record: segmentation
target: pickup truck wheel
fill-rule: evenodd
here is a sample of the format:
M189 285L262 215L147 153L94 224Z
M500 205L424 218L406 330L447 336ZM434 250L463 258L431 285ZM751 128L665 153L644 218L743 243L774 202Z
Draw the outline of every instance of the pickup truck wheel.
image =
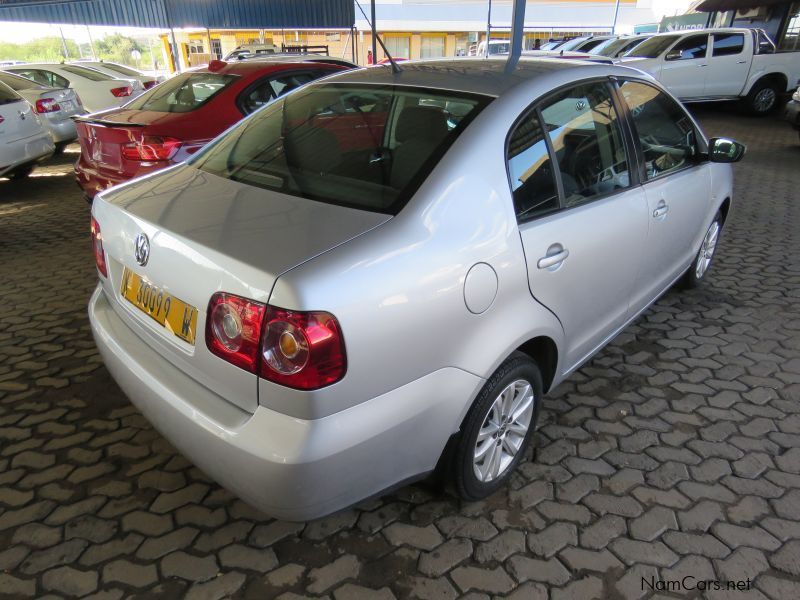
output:
M722 214L718 211L708 228L698 251L693 262L681 280L681 286L685 289L692 289L698 287L705 277L711 266L719 240L722 229Z
M773 82L767 81L756 83L745 99L745 104L750 113L757 116L767 115L776 107L781 91L778 85Z
M535 362L525 355L517 353L504 362L486 383L473 404L465 419L454 453L450 470L455 489L463 499L472 501L487 497L505 484L526 453L537 419L543 392L541 372Z

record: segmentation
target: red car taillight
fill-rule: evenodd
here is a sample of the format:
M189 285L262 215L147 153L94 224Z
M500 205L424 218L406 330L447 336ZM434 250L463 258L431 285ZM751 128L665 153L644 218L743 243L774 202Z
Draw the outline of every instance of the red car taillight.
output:
M346 354L339 324L333 315L322 311L303 312L286 310L225 293L215 293L209 303L206 325L206 344L212 353L237 366L276 383L297 389L310 390L320 388L340 380L346 372Z
M164 161L169 160L175 156L182 144L180 140L170 137L148 136L144 136L142 140L138 142L129 143L121 146L121 151L122 157L128 160L141 161Z
M61 110L60 106L56 100L52 98L44 98L36 100L35 107L36 112L40 114L47 113L56 112Z
M144 82L143 86L145 90L146 90L150 89L156 85L157 85L158 81L156 80L152 80Z
M91 219L91 232L93 249L97 268L100 273L105 277L108 277L107 269L100 227L94 216Z
M346 372L346 355L340 326L333 315L322 311L300 312L268 306L261 351L260 376L279 384L298 389L309 390L327 386L341 379Z
M130 86L126 86L122 87L114 88L110 90L113 96L118 97L125 97L130 96L133 92L133 88Z

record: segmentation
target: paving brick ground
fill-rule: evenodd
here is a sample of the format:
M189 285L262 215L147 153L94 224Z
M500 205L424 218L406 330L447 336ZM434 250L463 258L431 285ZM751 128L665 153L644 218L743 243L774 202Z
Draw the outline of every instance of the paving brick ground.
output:
M524 463L508 489L481 503L465 504L424 486L413 486L315 523L291 524L267 519L216 485L174 451L129 404L102 366L90 335L85 308L95 277L88 237L88 209L69 175L74 153L53 161L25 183L0 182L0 594L9 597L119 597L256 598L319 596L336 600L410 598L432 599L505 597L535 599L668 597L642 589L642 579L747 579L755 582L749 592L709 592L707 598L800 598L800 148L796 134L777 119L752 120L726 109L702 108L699 115L710 133L732 135L750 145L746 161L736 167L736 202L708 286L691 293L669 293L597 357L557 389L545 403L536 444L537 461ZM689 590L677 597L698 597L700 592Z

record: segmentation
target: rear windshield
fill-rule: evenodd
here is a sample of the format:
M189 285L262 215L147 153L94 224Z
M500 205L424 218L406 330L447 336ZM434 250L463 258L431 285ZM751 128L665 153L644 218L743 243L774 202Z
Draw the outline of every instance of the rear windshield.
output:
M657 58L665 51L676 41L682 36L678 35L669 35L667 36L655 36L639 44L629 51L624 56L628 57Z
M608 40L591 49L589 53L596 55L614 58L624 49L641 42L644 38L635 39L627 38L609 39Z
M232 83L239 76L210 73L187 73L176 76L157 86L127 104L126 108L159 112L182 113L193 111L201 106Z
M18 91L28 89L46 89L46 86L38 84L26 78L8 73L0 72L0 81L12 89Z
M111 80L114 79L110 76L95 70L83 67L72 65L61 65L61 69L69 73L74 74L93 81L102 81Z
M15 102L17 102L22 99L17 93L6 85L0 82L0 105L3 105Z
M130 68L124 66L111 63L102 63L101 67L124 75L129 76L138 77L142 74Z
M305 86L257 112L190 161L198 168L229 179L284 193L329 203L395 215L416 190L460 133L492 99L485 96L398 86L322 83Z

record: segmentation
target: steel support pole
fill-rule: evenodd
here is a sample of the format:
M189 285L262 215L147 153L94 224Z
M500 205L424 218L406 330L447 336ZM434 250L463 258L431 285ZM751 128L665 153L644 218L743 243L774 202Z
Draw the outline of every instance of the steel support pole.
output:
M615 9L612 27L611 31L612 35L615 34L615 31L617 23L620 6L620 0L616 0Z
M491 32L491 18L492 0L488 0L487 19L486 34L486 38L485 45L486 43L485 53L485 57L488 58L489 56L489 43ZM480 44L478 42L478 47Z
M373 60L372 64L377 64L378 60L377 55L377 38L376 15L376 11L375 0L371 0L371 15L372 37L372 54Z
M509 55L506 65L506 72L513 71L521 55L524 29L525 18L526 0L513 0L512 11L512 18ZM488 41L487 43L487 55L488 53Z

